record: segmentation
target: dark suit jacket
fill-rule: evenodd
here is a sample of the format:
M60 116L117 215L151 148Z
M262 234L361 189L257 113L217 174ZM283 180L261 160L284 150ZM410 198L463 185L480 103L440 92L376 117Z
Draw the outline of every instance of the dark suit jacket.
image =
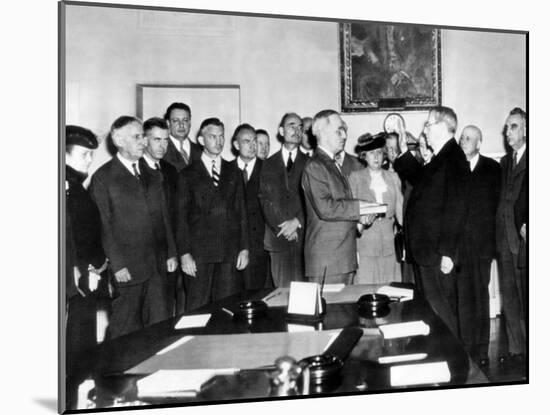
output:
M358 158L348 153L345 153L344 161L342 167L342 172L348 177L350 176L352 172L360 170L366 167L361 162Z
M478 162L474 170L467 174L467 203L466 201L467 212L463 235L465 243L472 244L476 253L482 258L489 259L494 258L496 254L495 237L495 225L496 213L499 197L501 181L501 170L499 164L492 159L480 155Z
M301 177L308 157L298 150L297 155L290 173L288 175L282 156L282 149L264 161L260 175L259 198L266 223L265 231L264 246L267 251L276 252L283 252L301 248L303 244L303 234L305 224L303 206L303 195L301 187ZM302 227L298 231L298 241L289 241L282 236L276 237L280 230L279 225L285 221L297 217Z
M496 235L497 251L500 252L507 250L515 254L519 254L520 240L519 230L516 225L514 208L521 194L523 194L526 210L526 191L521 189L527 185L526 178L527 171L526 167L527 149L516 166L512 168L512 154L507 154L501 159L502 175L502 185L499 204L497 212L497 222Z
M167 207L171 225L174 231L176 228L176 208L177 198L176 194L177 188L178 172L174 166L162 159L159 162L161 170L163 187ZM159 174L156 170L151 168L143 158L140 161L140 170L146 169L153 174Z
M177 238L179 255L190 253L197 263L208 263L231 262L235 261L240 251L249 248L248 225L243 179L240 170L223 159L221 163L219 187L214 186L211 175L201 160L193 163L187 168L179 173L178 182L178 217Z
M305 259L305 276L323 276L326 267L326 276L348 273L357 269L356 224L359 218L359 202L353 200L353 195L347 179L338 169L335 163L324 151L317 149L306 165L302 178L302 185L304 190L307 219L304 255Z
M202 148L197 144L191 141L190 142L190 148L189 163L187 164L180 153L176 147L173 143L171 139L169 139L167 151L163 159L175 167L178 172L187 167L191 164L201 160Z
M148 170L141 169L141 182L125 168L116 156L96 171L91 180L90 192L99 209L101 219L103 247L114 272L127 267L133 279L124 285L130 285L143 282L151 278L163 275L166 271L166 259L177 254L162 187L162 182L160 174L150 174Z
M249 234L249 249L251 253L264 252L263 244L265 231L265 222L261 208L260 202L258 196L259 190L260 174L262 166L262 160L256 158L256 160L253 171L245 186L245 194L247 210ZM240 170L237 163L237 158L230 163L236 168Z
M462 230L466 214L465 192L466 186L465 180L469 168L464 154L454 138L451 138L442 148L438 154L434 156L429 164L422 167L410 152L404 154L397 160L406 165L404 170L410 170L407 176L412 178L413 188L408 201L404 221L404 230L407 249L415 263L424 266L435 266L439 264L442 256L449 256L456 265L458 261L458 251L459 235Z

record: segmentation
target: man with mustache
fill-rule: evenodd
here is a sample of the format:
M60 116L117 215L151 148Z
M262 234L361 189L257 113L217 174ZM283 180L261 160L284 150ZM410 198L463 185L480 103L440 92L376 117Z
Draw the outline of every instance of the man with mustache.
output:
M102 238L104 251L109 260L119 294L112 302L112 310L107 334L109 338L117 337L144 327L167 318L169 314L164 293L162 289L162 279L177 266L175 245L169 216L163 192L161 175L149 173L147 169L140 168L139 160L143 155L146 143L143 134L142 122L133 116L121 116L115 120L110 129L110 136L117 152L113 158L97 170L91 179L90 192L99 209L102 228Z
M295 113L286 113L282 118L279 125L277 137L282 144L282 149L264 161L260 175L260 182L259 197L266 223L264 242L265 250L269 252L273 282L276 287L288 287L291 281L303 281L303 234L305 225L301 190L300 185L302 173L308 157L299 150L302 139L302 119Z

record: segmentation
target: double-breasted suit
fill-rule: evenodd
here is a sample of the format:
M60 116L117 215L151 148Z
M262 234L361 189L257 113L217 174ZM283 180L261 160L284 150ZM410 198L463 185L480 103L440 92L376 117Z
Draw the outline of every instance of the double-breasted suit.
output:
M184 158L174 144L170 138L167 149L166 153L163 158L163 159L175 167L178 172L179 172L190 165L200 160L202 152L202 148L197 144L191 141L187 138L190 144L190 153L188 156L188 162L186 162Z
M359 219L359 202L353 199L353 194L347 179L337 166L335 161L324 150L317 148L305 167L302 182L305 198L307 222L306 227L305 254L305 276L317 279L326 273L326 280L330 281L356 271L357 267L356 234L356 225Z
M415 273L416 282L431 305L445 322L454 334L458 335L456 303L456 270L459 265L459 242L466 214L465 182L468 166L465 156L455 138L450 138L427 165L421 166L409 151L402 155L395 161L394 166L397 172L407 171L407 175L410 179L413 186L404 215L404 229L406 248L416 268ZM442 256L450 257L455 266L449 275L443 275L440 269Z
M162 178L160 174L150 174L147 169L140 169L140 180L126 168L116 155L96 171L91 180L90 192L99 209L101 219L103 247L114 273L126 267L131 275L131 281L117 283L120 296L113 301L108 335L115 337L140 328L166 318L168 314L166 303L161 287L161 279L166 277L167 267L166 262L168 258L176 256L176 248L162 185Z
M180 255L191 254L197 265L196 277L185 275L185 285L187 296L187 309L191 310L223 297L234 294L243 288L243 282L236 270L236 263L239 252L249 248L248 225L243 179L240 170L232 164L222 159L219 175L219 185L215 186L210 172L201 160L192 164L178 175L178 215L177 242Z
M283 158L282 149L264 161L262 167L260 175L259 198L266 224L264 242L265 250L269 252L271 261L271 271L274 285L278 287L289 286L290 281L299 281L303 279L303 259L304 227L303 194L301 188L301 177L308 157L298 150L292 167L288 173ZM276 237L280 230L279 225L296 217L302 226L297 230L298 240L288 241L283 235Z
M526 343L525 316L527 306L525 273L521 272L519 260L522 246L521 239L516 221L516 213L520 213L518 209L521 202L526 208L527 204L527 193L525 188L527 184L527 149L514 166L512 153L507 154L501 159L502 177L502 184L496 220L496 244L499 262L499 273L503 310L505 318L509 352L513 354L525 354Z

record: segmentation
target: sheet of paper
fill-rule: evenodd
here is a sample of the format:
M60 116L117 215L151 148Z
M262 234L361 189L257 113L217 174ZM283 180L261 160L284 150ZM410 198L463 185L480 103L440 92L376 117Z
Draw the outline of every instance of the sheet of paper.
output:
M202 385L216 375L221 374L233 374L237 370L230 368L226 369L212 370L194 369L196 370L160 370L137 381L138 393L139 396L170 396L175 393L188 392L196 392L200 391Z
M286 306L288 305L289 289L287 288L277 288L261 299L270 307Z
M319 293L319 283L303 282L292 281L290 285L290 290L288 306L288 313L306 315L314 315L316 311L316 307L318 303Z
M380 356L377 361L381 364L387 364L403 362L408 361L422 360L427 357L427 353L416 353L412 354L408 354L389 356Z
M194 369L224 369L228 368L251 369L273 364L278 357L286 355L291 356L298 360L322 353L334 334L340 330L327 330L329 331L299 332L290 333L286 332L233 334L219 335L196 335L190 340L162 354L154 355L125 372L135 374L150 374L159 370Z
M205 327L208 322L212 314L198 314L196 315L192 315L182 316L175 326L175 329L181 329L197 327Z
M405 365L393 366L390 369L390 382L391 386L401 386L427 384L450 382L451 376L446 360L441 362L426 363Z
M194 337L192 336L184 336L166 347L155 354L160 355L167 353L171 350L172 350L189 341Z
M390 286L384 286L377 290L377 293L386 295L390 297L399 297L401 302L404 301L412 300L414 296L414 291L411 289L402 288Z
M310 331L315 331L315 327L312 325L306 325L287 323L287 328L288 332L302 332L307 331L312 332Z
M414 321L410 322L390 324L378 326L383 335L384 339L391 339L396 338L413 336L420 335L428 335L430 332L430 327L423 321Z
M339 284L325 284L323 287L323 294L326 293L337 293L343 290L345 286L345 284L341 283Z

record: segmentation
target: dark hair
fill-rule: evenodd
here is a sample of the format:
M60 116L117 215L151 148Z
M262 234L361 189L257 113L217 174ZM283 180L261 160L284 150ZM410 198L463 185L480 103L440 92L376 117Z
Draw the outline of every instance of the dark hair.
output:
M191 110L189 106L187 104L179 102L174 102L168 106L164 115L164 119L169 122L170 116L172 111L176 109L188 111L189 117L191 117Z
M203 129L210 125L224 128L224 125L222 121L215 117L211 117L204 120L202 122L200 126L198 131L197 136L201 136Z
M509 115L520 115L525 122L527 119L527 115L525 111L519 107L515 107L510 111Z
M301 120L301 117L297 114L293 112L287 112L282 117L277 129L277 134L276 136L279 142L284 143L284 137L280 134L279 129L282 127L284 127L284 125L287 119L292 116L296 116L297 117Z
M168 130L168 124L166 120L162 118L158 117L153 117L148 119L143 123L143 127L144 133L146 133L154 128L159 128L163 130Z
M430 109L435 113L437 121L441 121L445 123L449 132L455 135L457 126L457 118L456 114L453 109L443 106L437 106Z
M265 135L269 138L269 136L268 132L264 129L256 129L255 134L256 132L256 135L260 134L264 134Z
M256 134L256 130L251 125L247 123L243 123L236 128L231 139L231 151L233 155L237 157L240 153L234 148L233 144L237 139L240 133L244 131L248 131L254 133L252 134Z
M338 115L340 114L336 111L331 109L327 109L319 112L314 116L312 126L312 133L315 137L319 138L319 121L323 119L326 120L332 115Z

